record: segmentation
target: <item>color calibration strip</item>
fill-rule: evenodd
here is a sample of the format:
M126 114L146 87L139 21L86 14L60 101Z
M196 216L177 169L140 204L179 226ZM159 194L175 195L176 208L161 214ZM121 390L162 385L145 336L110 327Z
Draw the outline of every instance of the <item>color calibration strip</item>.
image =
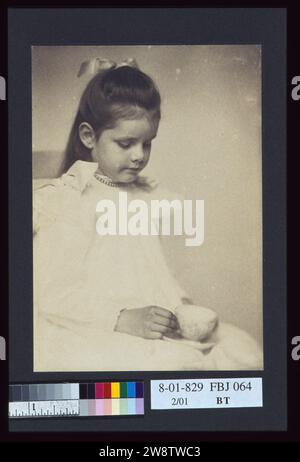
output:
M132 415L144 415L144 386L143 382L100 382L98 383L79 383L43 384L35 384L13 385L9 385L9 417L13 418L24 417L79 416L109 416Z

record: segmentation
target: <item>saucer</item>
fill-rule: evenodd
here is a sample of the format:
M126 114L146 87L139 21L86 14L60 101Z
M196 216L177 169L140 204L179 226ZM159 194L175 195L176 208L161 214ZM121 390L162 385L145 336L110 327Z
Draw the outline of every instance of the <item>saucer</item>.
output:
M180 344L184 344L193 348L203 351L207 350L215 346L215 343L209 342L211 343L203 343L186 339L181 337L182 338L173 338L165 336L163 336L162 339L167 341Z

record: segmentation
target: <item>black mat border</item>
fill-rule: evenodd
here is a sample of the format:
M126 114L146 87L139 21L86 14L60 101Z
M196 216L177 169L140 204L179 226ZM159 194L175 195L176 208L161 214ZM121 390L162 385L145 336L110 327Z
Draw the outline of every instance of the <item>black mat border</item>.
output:
M264 324L269 326L264 332L265 354L264 389L265 405L264 409L231 413L238 410L228 410L216 418L216 413L202 410L190 413L186 422L181 410L178 416L182 425L174 429L174 424L167 425L166 413L159 417L163 430L174 431L191 431L190 425L193 421L193 429L200 431L224 430L284 430L286 419L286 321L284 312L286 291L285 282L285 92L286 85L285 74L284 11L275 9L239 10L241 17L224 30L224 12L217 9L210 11L214 16L213 24L220 35L211 33L212 22L207 21L203 9L198 17L194 10L164 11L164 34L172 35L171 39L160 38L158 26L162 24L162 16L149 27L135 29L135 33L146 34L144 40L131 38L125 44L140 44L159 43L164 44L219 43L263 43L263 119L264 217ZM10 124L20 134L10 143L10 161L22 167L16 171L12 168L10 172L11 185L18 185L18 190L13 186L10 191L12 225L15 216L18 222L22 219L21 236L15 237L16 227L12 226L10 234L13 250L11 280L24 284L14 288L11 300L12 305L10 327L10 379L14 382L77 380L121 379L146 380L167 377L172 377L171 373L157 373L47 374L32 374L32 363L30 358L32 343L23 331L30 332L29 317L13 308L28 299L28 292L32 289L26 265L31 261L31 246L24 245L31 230L31 215L27 213L31 207L31 199L28 195L28 181L31 177L31 129L27 122L31 121L30 92L28 85L28 51L29 45L50 44L49 37L45 38L46 25L41 18L32 18L33 10L23 10L17 34L17 53L10 54L10 65L14 69L18 60L20 71L9 75L9 86ZM80 419L80 427L92 431L152 431L160 431L156 415L154 425L142 430L140 421L132 421L132 425L120 429L115 419L111 419L111 425L107 420L101 425L89 424ZM39 10L41 14L47 16L46 24L53 23L52 36L53 44L62 44L62 37L72 44L68 34L73 34L75 28L61 31L58 20L52 21L49 17L49 12ZM40 420L30 429L24 420L23 424L18 421L16 431L33 430L43 431L48 429ZM190 372L189 377L243 376L242 373L201 373ZM58 430L82 431L58 419L51 427ZM144 10L129 12L145 16L147 24L151 24L150 16L156 13L154 9ZM114 16L115 25L117 11L107 9L104 13ZM23 12L31 16L26 29ZM85 41L80 44L94 44L84 32ZM14 105L13 101L18 101L19 110L17 115L13 110ZM229 9L226 13L233 18L238 11ZM101 42L97 28L97 44L104 44L108 35ZM188 374L176 372L173 377L179 378ZM115 40L114 44L124 43L124 37ZM197 37L196 42L191 41L193 29ZM240 35L232 25L240 24ZM120 25L127 24L119 14ZM245 373L244 376L253 376L262 374ZM13 10L14 14L20 14L22 10ZM169 419L174 422L174 412ZM243 19L247 18L248 30ZM56 14L61 14L62 10L56 10ZM36 37L40 26L40 36ZM156 38L151 40L151 32ZM16 129L22 126L24 131ZM111 39L105 44L112 44Z

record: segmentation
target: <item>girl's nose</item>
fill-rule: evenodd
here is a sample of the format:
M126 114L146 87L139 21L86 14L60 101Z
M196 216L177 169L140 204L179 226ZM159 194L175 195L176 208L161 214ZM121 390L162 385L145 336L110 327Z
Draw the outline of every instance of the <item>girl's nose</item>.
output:
M133 162L136 161L142 161L144 157L144 150L142 145L135 145L131 150L130 157Z

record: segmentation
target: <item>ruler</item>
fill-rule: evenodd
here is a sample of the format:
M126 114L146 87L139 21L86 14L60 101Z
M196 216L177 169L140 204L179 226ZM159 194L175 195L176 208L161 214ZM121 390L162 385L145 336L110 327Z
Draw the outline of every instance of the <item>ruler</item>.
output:
M9 418L28 417L41 417L62 416L60 417L69 416L80 416L80 400L60 400L56 401L40 401L18 402L9 402Z

